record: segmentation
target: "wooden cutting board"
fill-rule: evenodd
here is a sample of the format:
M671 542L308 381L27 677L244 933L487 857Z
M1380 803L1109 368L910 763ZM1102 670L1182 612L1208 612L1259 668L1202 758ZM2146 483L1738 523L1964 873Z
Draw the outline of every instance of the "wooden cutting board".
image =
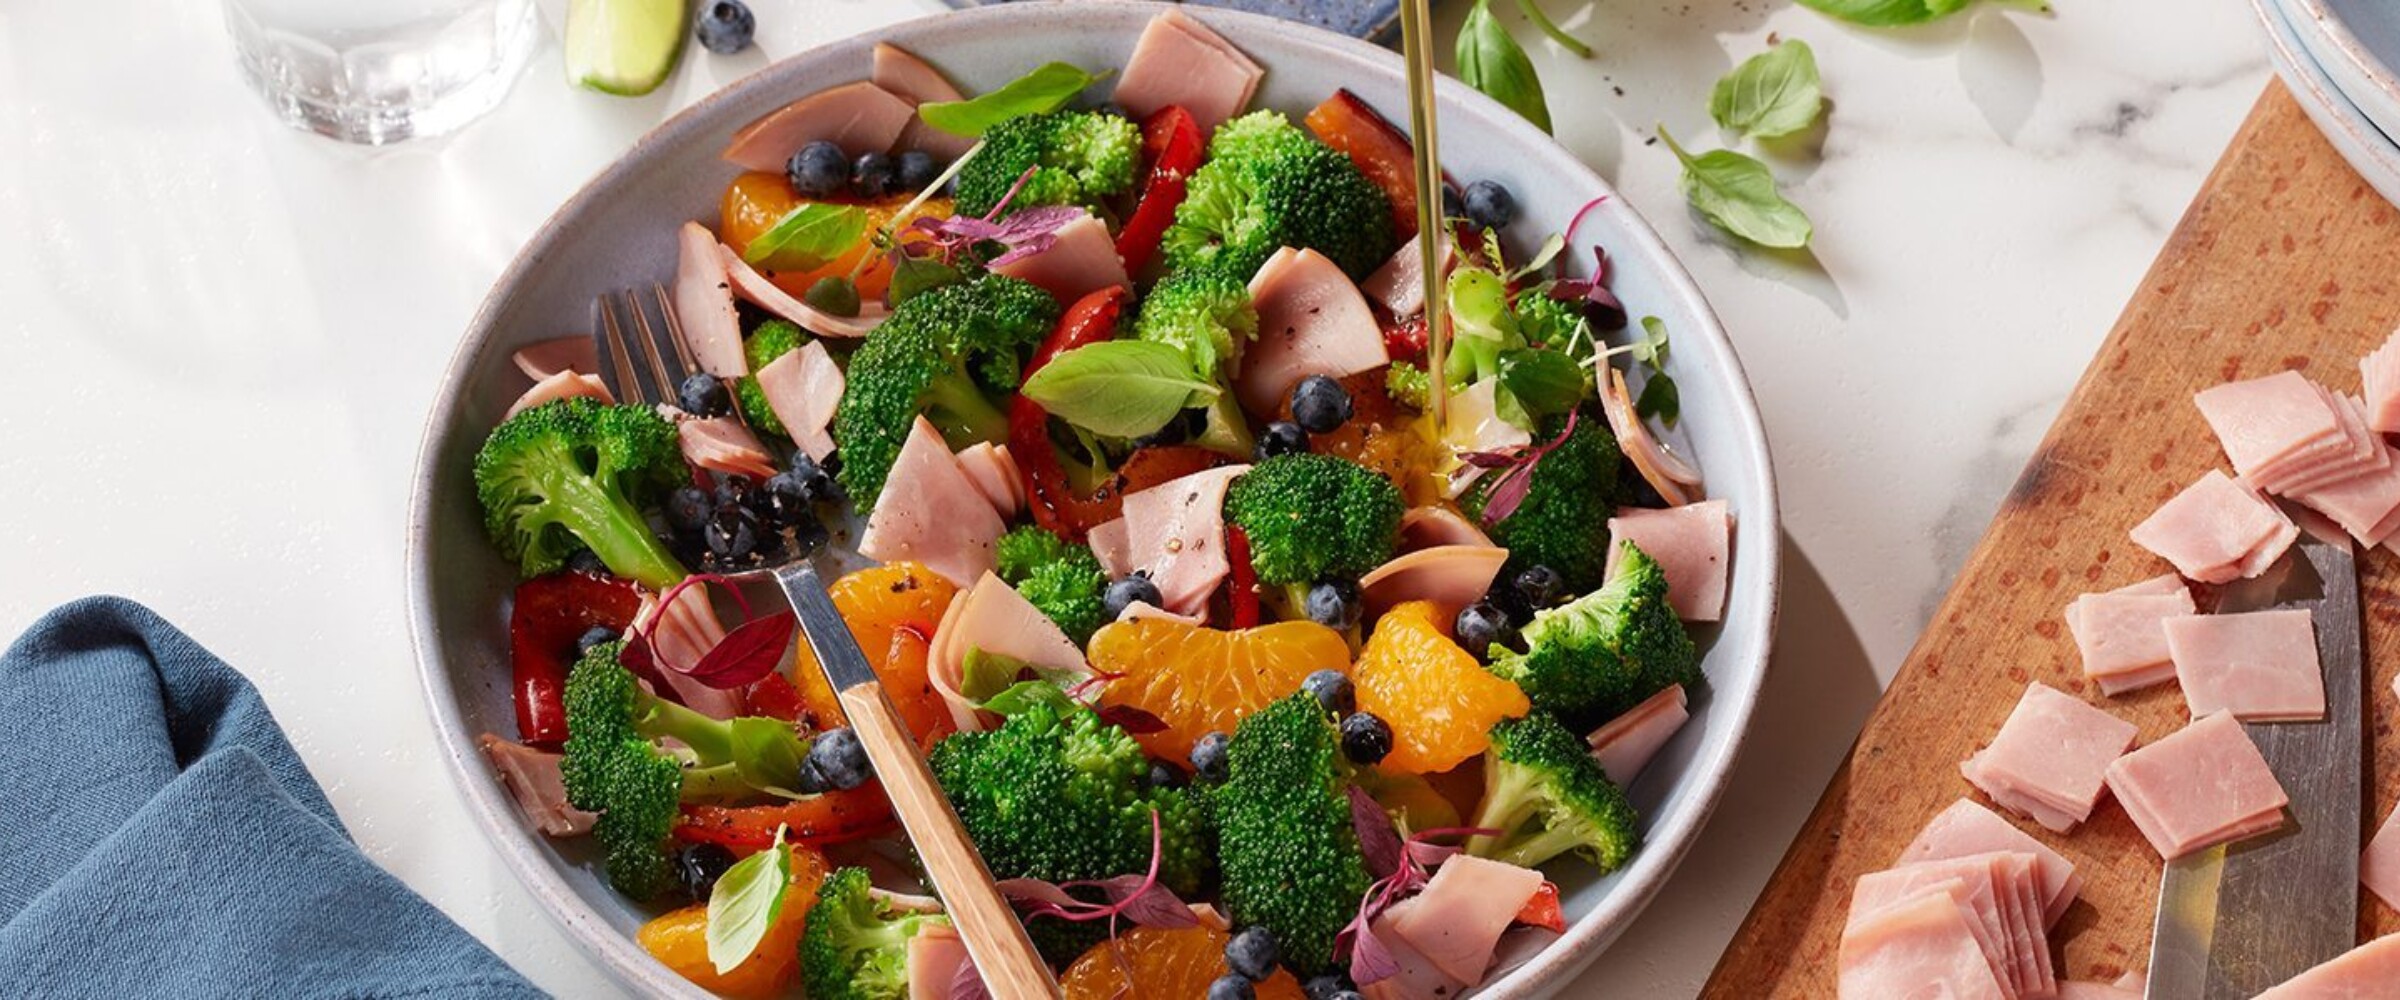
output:
M2072 598L2167 572L2167 563L2128 541L2126 531L2204 470L2225 465L2218 446L2190 400L2196 391L2224 381L2295 368L2339 391L2358 391L2357 357L2381 343L2400 320L2400 219L2327 144L2280 82L2269 86L2192 204L2032 458L1713 973L1702 995L1709 998L1833 997L1838 939L1855 877L1888 866L1928 819L1963 795L1990 802L1960 778L1958 763L1987 742L2033 679L2085 697L2138 724L2144 744L2180 728L2190 719L2179 690L2172 684L2109 700L2086 682L2060 612ZM2069 836L2018 823L2075 861L2087 880L2082 897L2053 932L2063 978L2110 980L2128 969L2145 969L2161 863L2120 808L2104 800L2091 821ZM2400 666L2400 558L2381 551L2361 560L2366 639L2369 801L2361 811L2371 832L2400 799L2400 742L2392 681ZM2400 914L2362 892L2361 937L2400 931Z

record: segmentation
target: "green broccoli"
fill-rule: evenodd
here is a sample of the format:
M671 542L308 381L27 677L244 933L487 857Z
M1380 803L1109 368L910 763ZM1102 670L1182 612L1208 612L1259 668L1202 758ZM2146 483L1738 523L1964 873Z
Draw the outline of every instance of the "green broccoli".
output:
M1555 299L1542 287L1538 286L1518 292L1509 311L1521 336L1529 346L1565 351L1578 346L1587 359L1592 351L1592 336L1586 327L1581 301Z
M1595 862L1603 875L1622 866L1642 842L1636 812L1622 791L1610 782L1584 742L1548 713L1537 711L1527 716L1498 722L1490 732L1491 747L1485 758L1486 791L1470 827L1503 831L1497 836L1475 836L1465 845L1468 853L1527 867L1537 866L1572 850Z
M1395 242L1387 196L1344 154L1309 139L1279 115L1269 111L1266 118L1251 116L1231 135L1211 143L1212 156L1191 177L1187 193L1162 241L1169 270L1214 269L1246 281L1279 247L1310 248L1326 255L1354 279L1362 278L1391 255Z
M1102 596L1110 580L1089 547L1069 542L1039 526L1027 525L1013 529L1001 537L997 546L997 571L999 576L1060 627L1079 647L1108 620Z
M1572 435L1536 462L1526 493L1516 508L1497 523L1485 525L1494 541L1511 551L1508 571L1512 574L1537 565L1556 570L1568 592L1585 593L1601 584L1607 559L1608 536L1604 512L1614 509L1620 457L1617 441L1601 419L1587 412L1577 417ZM1498 475L1486 475L1461 500L1466 513L1480 519ZM1536 435L1538 441L1552 441L1565 430L1566 416L1546 420Z
M1174 346L1184 353L1194 373L1220 390L1206 411L1206 424L1195 444L1247 459L1255 442L1232 387L1232 375L1246 346L1256 336L1258 319L1243 278L1216 271L1180 271L1161 279L1144 300L1134 326L1135 338Z
M1354 916L1371 881L1352 823L1347 770L1334 726L1314 697L1304 692L1283 699L1241 720L1228 750L1228 778L1212 797L1220 827L1223 900L1235 925L1264 925L1273 935L1286 962L1305 977L1333 968L1335 936Z
M953 199L959 215L984 216L996 207L1029 168L1038 168L1008 204L1011 210L1048 205L1077 205L1096 210L1110 197L1132 189L1141 157L1140 129L1127 118L1098 111L1066 110L1013 117L995 124L983 134L981 147L959 171Z
M753 429L778 436L788 436L788 432L769 404L754 374L782 356L798 349L807 342L806 334L797 326L780 318L761 322L745 339L744 348L749 372L735 382L735 394L742 413Z
M1257 464L1231 486L1224 505L1226 519L1244 530L1260 582L1300 589L1326 579L1355 579L1383 563L1393 554L1405 502L1393 482L1353 462L1321 453L1298 453L1271 457Z
M1431 381L1429 373L1422 367L1410 362L1398 361L1392 363L1387 370L1385 384L1386 392L1394 401L1421 411L1430 407Z
M536 406L508 419L492 432L474 458L473 476L490 538L528 577L555 571L576 548L590 548L613 573L660 591L687 575L645 521L642 506L688 478L673 425L646 406L610 405L580 397Z
M735 765L730 722L712 719L643 690L630 671L619 662L622 643L595 645L572 669L562 696L569 729L560 770L570 804L599 816L593 831L604 854L608 879L621 893L644 900L654 897L671 882L667 843L681 802L724 798L749 792ZM653 741L669 737L690 749L693 767Z
M799 948L800 977L809 1000L906 1000L910 995L906 956L910 939L929 926L949 926L945 913L904 911L873 896L869 872L857 866L835 870L818 886L816 899L805 915Z
M977 441L1003 441L1008 419L991 396L1015 390L1026 354L1048 334L1060 311L1053 297L1030 283L1000 275L986 275L971 281L942 286L908 299L868 335L852 357L846 375L848 384L834 416L833 435L841 449L843 484L862 510L872 507L918 413L923 410L956 449Z
M1666 578L1660 566L1631 542L1625 542L1617 573L1599 589L1562 606L1538 611L1521 632L1526 651L1496 649L1490 670L1517 683L1535 705L1578 725L1613 717L1672 684L1695 685L1699 680L1696 646L1668 600Z

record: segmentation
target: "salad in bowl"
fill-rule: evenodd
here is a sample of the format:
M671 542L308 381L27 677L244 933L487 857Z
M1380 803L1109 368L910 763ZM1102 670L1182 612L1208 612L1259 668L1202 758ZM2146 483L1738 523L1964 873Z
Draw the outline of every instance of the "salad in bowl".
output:
M1755 605L1734 551L1759 494L1711 496L1707 469L1667 442L1707 414L1682 402L1666 322L1621 300L1607 247L1575 236L1603 199L1542 219L1519 181L1460 174L1437 193L1412 188L1409 139L1362 93L1337 85L1288 110L1259 99L1267 67L1232 32L1173 8L1111 5L1143 17L1118 62L1046 62L968 94L938 67L943 52L874 43L858 80L792 93L723 136L714 210L657 235L672 398L634 398L623 334L511 339L483 377L516 396L482 417L442 477L519 579L505 596L507 719L482 727L481 764L559 861L618 897L648 958L698 988L729 996L970 997L985 994L792 616L734 577L798 557L841 565L830 593L972 841L1070 997L1455 997L1556 975L1542 956L1633 869L1663 878L1656 807L1673 813L1663 850L1679 853L1721 779L1723 746L1696 808L1644 773L1693 767L1685 722L1708 711L1722 621ZM1427 312L1448 318L1447 352L1429 352ZM1420 247L1431 241L1442 270L1428 303ZM1440 199L1441 228L1419 232L1418 199ZM1757 666L1732 680L1745 715Z

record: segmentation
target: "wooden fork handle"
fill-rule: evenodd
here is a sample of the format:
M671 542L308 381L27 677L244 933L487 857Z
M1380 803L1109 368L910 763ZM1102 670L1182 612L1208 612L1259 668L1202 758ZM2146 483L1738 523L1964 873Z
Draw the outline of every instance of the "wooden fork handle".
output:
M845 689L837 696L887 795L988 990L996 1000L1054 1000L1062 995L1060 987L1028 938L1020 921L1000 893L880 683L870 682Z

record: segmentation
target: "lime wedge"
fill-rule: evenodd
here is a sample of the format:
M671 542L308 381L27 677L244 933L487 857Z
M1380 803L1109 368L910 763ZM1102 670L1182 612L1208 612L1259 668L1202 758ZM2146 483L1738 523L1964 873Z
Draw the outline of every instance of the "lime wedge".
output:
M620 96L639 96L653 91L673 69L686 37L687 0L570 0L565 25L564 57L570 81L579 86Z

